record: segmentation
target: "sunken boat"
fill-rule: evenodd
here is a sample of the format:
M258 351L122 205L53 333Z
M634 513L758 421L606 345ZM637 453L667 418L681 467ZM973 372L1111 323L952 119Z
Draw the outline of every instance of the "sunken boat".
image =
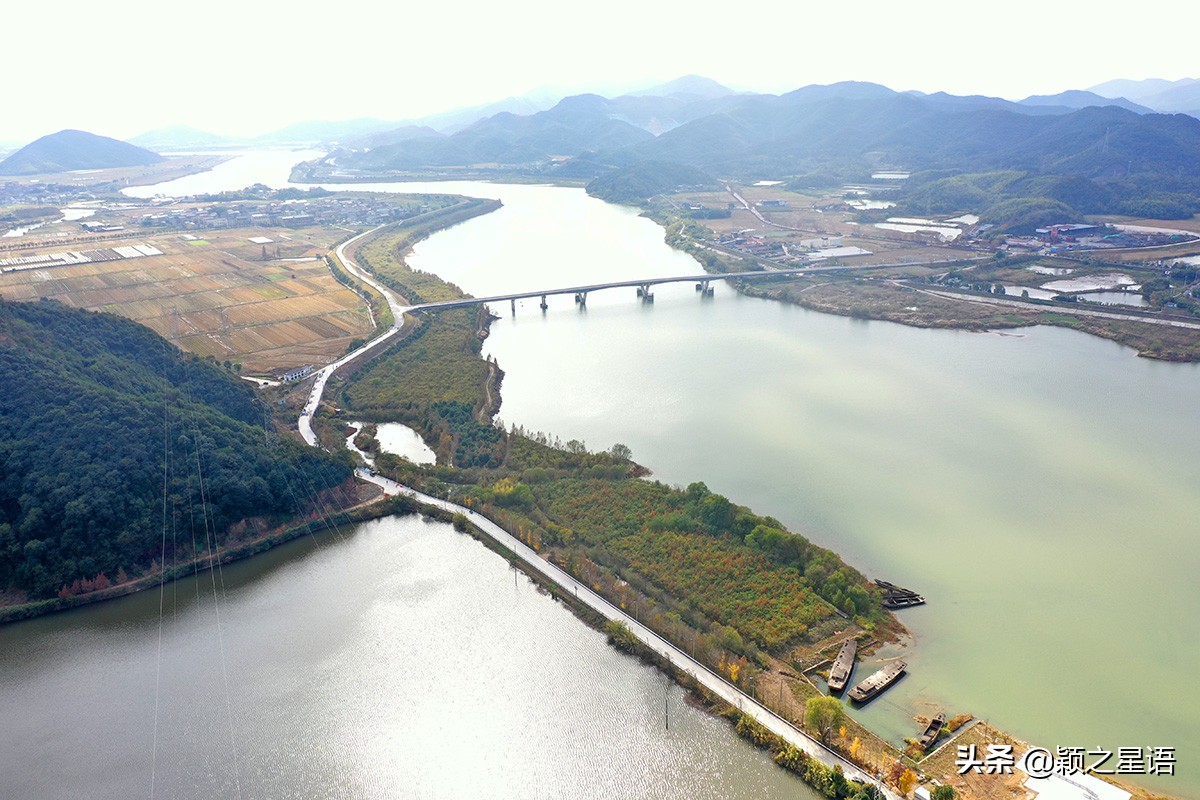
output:
M848 695L851 700L861 703L872 699L896 681L906 671L906 663L902 661L895 661L883 668L861 682L849 691Z
M883 592L882 604L885 608L892 609L904 608L922 604L926 602L924 597L913 591L896 585L884 580L876 579L875 583Z
M840 692L844 690L847 684L853 668L857 647L857 639L852 637L845 642L839 652L830 670L828 681L828 686L831 692Z
M926 751L936 740L939 734L946 723L946 716L944 711L938 714L929 724L917 743L919 748Z

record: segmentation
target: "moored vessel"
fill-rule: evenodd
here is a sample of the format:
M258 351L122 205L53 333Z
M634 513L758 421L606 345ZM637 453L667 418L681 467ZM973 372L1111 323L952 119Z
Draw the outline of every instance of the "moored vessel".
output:
M872 699L898 679L905 671L907 664L903 661L896 661L878 671L851 689L848 696L852 700L860 703Z
M831 692L840 692L845 689L853 669L857 646L857 639L852 637L845 642L839 652L830 670L828 682L828 686Z

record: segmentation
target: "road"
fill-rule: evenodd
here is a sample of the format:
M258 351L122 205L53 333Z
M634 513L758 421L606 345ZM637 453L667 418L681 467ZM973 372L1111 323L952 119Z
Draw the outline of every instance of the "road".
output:
M380 487L386 495L404 494L426 504L457 514L462 514L482 532L526 564L606 618L623 622L638 639L692 677L713 693L750 716L776 735L828 766L838 765L848 778L873 783L880 788L888 800L903 800L880 781L832 751L753 699L670 643L542 557L491 520L470 509L401 485L363 467L355 471L357 477ZM345 247L374 232L377 228L351 238L336 249L337 256L347 270L381 292L387 300L397 324L371 342L321 369L318 373L307 403L298 421L300 432L309 446L319 446L311 422L328 380L339 367L379 346L401 331L405 312L411 309L399 297L345 255Z
M348 272L379 291L385 298L392 313L394 324L381 335L318 371L307 401L298 420L298 428L305 442L311 446L318 446L317 437L311 425L312 419L318 407L328 380L338 368L364 354L376 349L401 332L403 328L405 315L409 308L399 296L346 256L345 247L379 230L381 226L351 237L336 248L336 256Z
M877 779L827 748L746 694L669 642L541 556L489 519L472 510L440 498L429 496L385 478L360 469L357 476L381 487L386 495L404 494L419 501L465 517L483 533L535 570L574 596L579 601L608 619L622 621L636 637L675 666L690 675L706 688L740 710L789 743L828 766L839 765L848 778L873 783L881 789L889 800L902 799Z
M1179 320L1156 318L1147 316L1082 308L1080 304L1051 306L1044 304L1023 301L1018 299L1006 299L1001 296L992 297L971 295L952 291L936 290L903 284L923 294L960 301L973 302L988 305L1012 307L1050 312L1059 312L1065 314L1128 321L1142 322L1148 324L1200 330L1200 322L1195 323Z

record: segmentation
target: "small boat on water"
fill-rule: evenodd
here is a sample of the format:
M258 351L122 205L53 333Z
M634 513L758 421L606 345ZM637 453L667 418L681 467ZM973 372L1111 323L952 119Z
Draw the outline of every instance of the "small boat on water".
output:
M936 740L941 730L944 726L946 722L946 716L944 711L936 716L930 723L918 741L918 747L924 750L928 749Z
M922 604L926 602L924 597L913 591L896 585L884 580L876 579L875 583L883 590L882 604L885 608L892 609L904 608Z
M831 692L840 692L845 689L853 669L857 646L857 639L852 637L845 642L839 652L830 670L828 682L828 686Z
M861 703L870 700L896 681L906 671L906 662L897 660L878 671L851 689L848 695L851 700Z

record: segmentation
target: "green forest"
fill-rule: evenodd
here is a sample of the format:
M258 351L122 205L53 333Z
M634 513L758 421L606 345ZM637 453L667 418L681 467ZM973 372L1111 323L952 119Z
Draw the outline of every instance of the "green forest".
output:
M250 386L214 364L185 354L150 330L118 316L71 309L54 302L0 303L0 487L0 590L12 601L81 594L158 570L158 564L193 557L228 542L231 526L251 517L270 525L300 511L316 493L344 483L352 473L347 461L272 435L263 407Z

